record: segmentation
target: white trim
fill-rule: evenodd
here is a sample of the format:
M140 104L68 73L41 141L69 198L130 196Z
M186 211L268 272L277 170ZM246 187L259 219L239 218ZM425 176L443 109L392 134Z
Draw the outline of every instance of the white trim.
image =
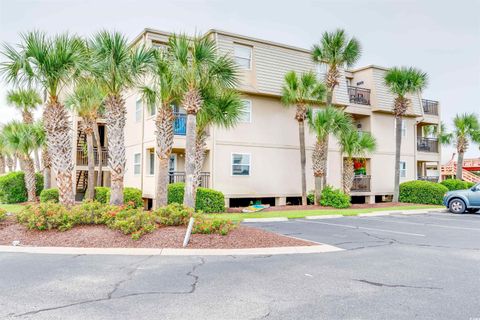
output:
M233 177L247 177L251 176L252 168L252 158L250 153L235 152L231 152L231 163L230 161L231 175ZM249 174L247 175L243 175L233 174L233 164L234 166L233 159L233 155L248 155L249 157L249 165L248 163L249 169ZM244 163L243 165L245 165Z
M237 42L233 42L233 54L234 60L238 67L242 70L250 70L252 69L253 51L253 46L251 45ZM248 68L246 68L237 63L237 58L247 60L248 58L237 56L235 52L236 47L240 47L249 48L250 50L249 64Z
M402 160L400 160L399 173L400 171L400 178L406 178L407 176L407 162ZM402 162L404 165L405 169L402 169ZM403 177L402 175L402 170L404 173Z
M245 121L244 122L242 118L239 122L242 123L252 123L252 104L253 106L252 100L248 99L241 99L242 101L248 103L249 107L248 118L249 119ZM245 111L243 114L247 114ZM246 109L245 107L244 109Z

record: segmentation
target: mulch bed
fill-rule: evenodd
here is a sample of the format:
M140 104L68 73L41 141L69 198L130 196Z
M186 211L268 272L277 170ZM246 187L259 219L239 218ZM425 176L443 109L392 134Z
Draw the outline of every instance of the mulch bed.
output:
M45 231L28 230L25 226L19 224L10 216L8 219L0 223L0 245L11 245L13 241L18 240L22 246L48 246L71 247L96 247L100 248L111 247L150 248L181 248L186 231L186 227L162 227L136 241L118 231L110 229L102 225L87 225L77 226L70 230L61 232L55 230ZM317 245L314 243L300 240L261 230L253 227L239 226L226 236L214 235L192 234L188 248L249 248L295 246L306 246Z

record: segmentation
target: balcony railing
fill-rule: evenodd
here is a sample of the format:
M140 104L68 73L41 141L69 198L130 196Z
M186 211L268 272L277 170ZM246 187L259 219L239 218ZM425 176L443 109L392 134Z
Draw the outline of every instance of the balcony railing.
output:
M360 88L361 87L348 86L349 101L356 104L369 105L370 105L370 89Z
M369 175L355 175L354 177L353 184L351 190L353 192L370 192L370 186L371 176Z
M187 115L183 113L174 112L175 119L174 122L174 134L177 135L186 135L186 121Z
M78 147L76 153L76 164L80 166L87 166L88 164L87 150L82 147ZM107 166L108 162L108 152L107 148L103 147L101 148L102 160L102 166ZM99 159L98 148L94 147L94 161L96 167L99 163Z
M175 171L169 173L169 183L185 182L185 172ZM201 172L200 175L200 187L208 188L209 186L209 181L210 173L208 172Z
M417 150L423 152L429 152L438 153L438 141L436 138L432 138L418 137L417 140Z
M418 179L419 180L434 182L438 182L439 178L438 176L419 176Z
M422 104L424 112L424 114L433 115L438 115L438 101L429 100L425 99L422 99Z

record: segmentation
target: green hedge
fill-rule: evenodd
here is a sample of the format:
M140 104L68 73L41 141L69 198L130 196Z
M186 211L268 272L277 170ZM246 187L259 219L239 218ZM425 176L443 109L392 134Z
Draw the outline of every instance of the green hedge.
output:
M105 204L107 203L107 195L110 189L111 188L105 187L95 187L94 190L94 199L99 202Z
M57 203L59 202L59 193L57 188L52 188L50 189L45 189L41 191L40 196L40 202L44 203L49 201Z
M135 208L143 207L143 203L142 192L140 189L129 187L125 187L123 192L124 196L124 203L127 204L131 202ZM111 190L107 187L95 187L94 200L104 204L108 204L110 200L110 194Z
M21 171L9 173L0 177L0 203L19 203L27 201L27 191L25 186L24 177L24 173ZM36 179L37 197L43 189L43 177L40 173L36 173Z
M422 181L419 180L415 181L410 181L400 184L400 190L399 201L402 202L424 204L432 204L441 205L442 203L444 194L449 191L448 188L441 184L427 181Z
M350 196L344 193L339 189L334 189L334 188L330 186L326 186L322 191L320 203L323 206L328 206L336 208L347 208L351 206L350 200Z
M452 191L455 190L459 190L468 189L471 183L458 179L446 179L446 180L439 182L443 185L448 188L448 190Z
M219 191L211 189L199 187L197 190L195 207L196 211L200 211L206 213L217 213L225 211L225 202L223 193ZM183 204L184 192L185 183L173 183L168 186L168 203L176 203Z

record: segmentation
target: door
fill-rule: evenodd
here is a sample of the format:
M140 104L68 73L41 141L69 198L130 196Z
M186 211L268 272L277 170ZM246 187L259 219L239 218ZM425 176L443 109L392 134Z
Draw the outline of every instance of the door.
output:
M475 186L469 191L469 201L471 206L480 207L480 183Z

